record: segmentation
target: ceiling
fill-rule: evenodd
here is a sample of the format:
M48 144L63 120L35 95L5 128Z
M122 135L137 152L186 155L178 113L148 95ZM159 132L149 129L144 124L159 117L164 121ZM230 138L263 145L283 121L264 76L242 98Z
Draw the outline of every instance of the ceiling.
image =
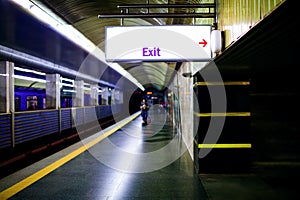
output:
M39 2L43 3L51 10L71 25L72 25L77 29L96 45L105 52L105 26L121 26L121 18L98 18L98 14L120 14L120 9L116 6L123 4L199 4L203 0L196 0L192 1L184 0L170 0L169 2L166 0L154 0L150 1L144 0L136 0L132 1L126 0L58 0L40 0ZM161 90L167 87L172 77L172 75L175 69L176 63L172 61L168 62L144 62L118 63L141 83L145 87L154 87L157 89ZM123 18L122 21L123 25L160 25L183 24L192 24L193 20L192 18ZM151 8L148 12L155 13L184 13L197 12L197 9L181 8L155 8ZM148 10L142 9L131 9L129 13L144 13Z

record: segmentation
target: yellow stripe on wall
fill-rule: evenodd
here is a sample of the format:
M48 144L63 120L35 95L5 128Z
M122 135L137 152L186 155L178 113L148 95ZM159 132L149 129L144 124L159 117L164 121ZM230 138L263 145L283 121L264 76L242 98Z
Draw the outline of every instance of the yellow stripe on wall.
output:
M234 116L241 117L246 117L251 116L251 113L249 112L234 112L218 113L197 113L195 112L194 114L199 117L236 117Z
M200 149L201 148L250 148L253 146L249 143L245 143L241 144L198 144L198 148Z
M229 81L227 82L198 82L193 85L196 86L205 86L220 85L250 85L250 82L248 81Z

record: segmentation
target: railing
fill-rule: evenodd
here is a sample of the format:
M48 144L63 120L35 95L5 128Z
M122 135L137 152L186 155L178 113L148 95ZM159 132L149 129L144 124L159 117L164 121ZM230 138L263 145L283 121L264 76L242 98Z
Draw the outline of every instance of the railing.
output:
M94 106L78 107L55 109L40 110L30 111L26 111L10 113L0 113L0 149L8 147L15 147L15 145L48 135L53 134L59 134L66 130L79 126L97 121L102 120L113 115L118 115L121 111L121 105L103 105L99 106Z

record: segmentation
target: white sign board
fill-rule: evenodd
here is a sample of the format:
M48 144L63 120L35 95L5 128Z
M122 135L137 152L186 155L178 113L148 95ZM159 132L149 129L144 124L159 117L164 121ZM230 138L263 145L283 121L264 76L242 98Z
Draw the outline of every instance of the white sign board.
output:
M113 62L124 61L202 61L210 60L212 56L210 44L211 42L211 26L193 25L194 26L184 25L173 25L171 26L124 26L106 27L105 53L107 61Z

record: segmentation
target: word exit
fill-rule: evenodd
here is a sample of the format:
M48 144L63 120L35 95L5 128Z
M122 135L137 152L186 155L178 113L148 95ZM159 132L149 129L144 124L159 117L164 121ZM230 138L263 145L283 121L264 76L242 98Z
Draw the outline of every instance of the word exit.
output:
M153 48L144 47L142 50L142 53L143 57L150 56L161 56L160 53L160 49L155 47Z

